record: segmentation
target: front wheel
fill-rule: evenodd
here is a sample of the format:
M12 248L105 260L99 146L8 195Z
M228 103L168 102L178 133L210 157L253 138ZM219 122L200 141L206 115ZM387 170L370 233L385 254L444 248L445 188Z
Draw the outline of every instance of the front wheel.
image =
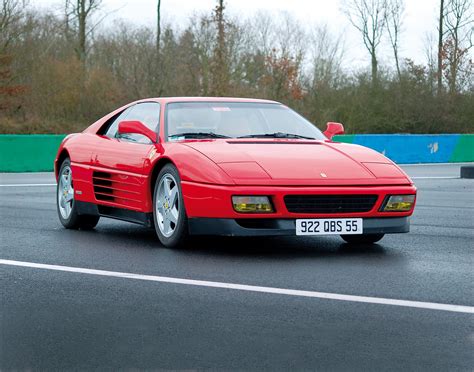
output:
M66 229L93 229L97 224L100 217L93 215L79 215L74 200L74 186L71 165L69 157L62 162L59 172L57 187L57 208L59 220Z
M350 244L372 244L377 242L381 240L384 236L384 234L362 234L360 235L341 235L341 238Z
M160 241L166 247L172 248L183 244L188 236L188 231L187 218L184 206L179 174L176 168L172 164L167 164L161 170L159 174L155 185L153 201L154 203L153 213L155 230Z

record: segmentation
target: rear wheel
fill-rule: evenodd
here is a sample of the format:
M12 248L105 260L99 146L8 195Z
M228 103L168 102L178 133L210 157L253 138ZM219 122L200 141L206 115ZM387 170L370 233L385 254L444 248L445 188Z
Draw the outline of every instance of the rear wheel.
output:
M95 227L99 220L100 216L88 215L78 215L74 200L74 188L71 165L69 158L66 158L61 165L59 172L57 187L57 210L59 219L63 226L69 229L91 229Z
M383 238L385 234L362 234L360 235L341 235L341 238L347 242L347 243L354 244L371 244L375 243L379 241Z
M153 199L154 203L153 213L155 230L160 241L163 245L170 248L182 245L185 241L188 235L188 231L187 218L184 206L179 174L176 168L172 164L167 164L161 170L158 176L155 186Z

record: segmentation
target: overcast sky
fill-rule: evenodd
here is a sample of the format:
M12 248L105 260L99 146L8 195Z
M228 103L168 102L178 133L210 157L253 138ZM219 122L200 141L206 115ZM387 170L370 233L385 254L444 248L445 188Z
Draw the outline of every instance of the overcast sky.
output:
M338 32L345 31L346 49L346 65L368 63L368 59L358 32L350 25L340 9L340 0L226 0L227 12L233 16L250 16L259 11L267 11L273 13L284 11L291 14L308 28L315 24L322 24L327 23L333 31ZM436 34L438 0L406 0L406 7L404 23L404 29L401 42L401 57L410 58L419 63L426 63L426 55L425 51L426 39L429 33ZM103 12L116 11L106 19L109 24L115 19L120 18L138 24L154 26L156 21L156 0L103 0ZM162 0L162 17L165 22L170 22L184 28L188 18L194 13L211 12L216 4L216 0ZM39 7L61 9L65 0L30 0L30 4ZM381 51L381 61L389 64L391 56L388 47Z

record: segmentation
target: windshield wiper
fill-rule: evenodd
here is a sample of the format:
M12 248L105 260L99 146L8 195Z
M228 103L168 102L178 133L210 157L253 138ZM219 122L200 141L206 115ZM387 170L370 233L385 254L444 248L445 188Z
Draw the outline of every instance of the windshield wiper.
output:
M310 139L314 140L315 138L295 134L279 132L274 132L276 133L256 134L248 135L237 137L240 138L295 138L306 139Z
M167 137L178 137L197 138L231 138L231 137L224 135L218 134L211 132L187 132L185 133L179 133L170 135Z

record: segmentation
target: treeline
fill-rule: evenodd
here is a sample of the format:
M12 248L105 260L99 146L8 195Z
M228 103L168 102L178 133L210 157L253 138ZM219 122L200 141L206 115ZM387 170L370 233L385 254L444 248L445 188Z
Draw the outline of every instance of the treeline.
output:
M322 128L328 120L343 122L348 133L421 133L474 132L474 96L473 63L469 49L472 45L472 2L468 0L440 0L440 25L432 25L435 31L441 26L440 39L427 46L427 62L421 66L399 56L400 36L403 29L403 0L348 0L343 3L343 9L367 48L371 63L366 69L349 70L343 67L346 48L342 35L333 35L326 26L314 25L309 30L285 13L276 18L261 13L247 19L227 14L223 0L216 1L216 7L205 14L193 16L185 25L170 24L160 25L160 0L151 10L159 15L156 27L138 26L115 20L106 28L101 15L101 0L64 0L64 13L56 11L41 12L23 0L1 0L0 29L0 133L63 133L79 131L114 108L136 99L161 96L227 96L264 98L278 100L295 109ZM385 66L379 62L378 50L385 42L393 52L393 63ZM455 8L460 4L468 5L466 9Z

